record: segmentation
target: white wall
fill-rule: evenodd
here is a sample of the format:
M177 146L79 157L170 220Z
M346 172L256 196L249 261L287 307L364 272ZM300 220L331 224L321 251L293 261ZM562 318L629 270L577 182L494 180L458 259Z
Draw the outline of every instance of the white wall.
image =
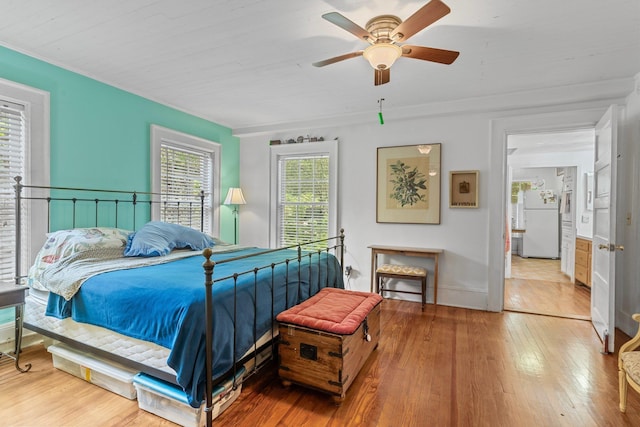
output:
M368 245L381 244L442 248L446 251L440 259L440 270L438 300L440 304L498 311L503 307L504 259L505 202L506 134L534 130L556 130L594 125L609 104L622 99L600 96L598 100L576 104L569 103L545 107L484 109L477 112L455 113L450 106L439 111L405 119L408 115L385 114L385 123L382 127L377 121L376 112L372 111L370 121L351 124L330 125L281 129L274 128L263 134L240 135L241 183L249 204L242 207L240 218L240 243L261 246L268 245L270 220L268 209L269 179L269 140L294 138L298 135L322 136L326 139L339 137L339 225L345 229L347 250L345 264L353 266L354 272L350 281L353 289L370 290L370 251ZM392 224L378 224L375 219L376 175L376 148L385 146L442 143L441 225ZM449 209L448 204L448 171L474 169L480 170L479 209ZM402 261L432 267L428 260L406 259ZM538 92L531 99L549 99ZM527 105L527 100L519 97L519 105ZM428 283L431 293L432 277Z
M486 246L488 213L486 201L488 187L481 182L488 169L488 153L486 144L489 139L486 116L458 116L412 120L387 120L382 127L377 121L377 117L372 114L371 123L319 131L317 135L326 138L339 137L339 226L345 228L347 252L345 264L354 267L350 283L353 289L370 290L370 267L371 257L368 245L377 244L443 248L447 251L440 259L439 300L450 304L486 309L487 279L487 252L476 248ZM376 163L377 147L398 145L427 144L442 143L441 221L441 225L399 224L376 224ZM241 181L248 200L252 201L244 206L241 215L241 244L268 245L268 229L270 221L266 202L254 205L253 200L261 200L269 193L268 138L260 137L241 139ZM461 170L480 169L480 209L448 209L448 170ZM432 267L430 260L412 259L410 263ZM246 171L251 171L251 176L261 176L256 179L247 179ZM457 126L462 120L466 126ZM278 136L284 138L291 134Z

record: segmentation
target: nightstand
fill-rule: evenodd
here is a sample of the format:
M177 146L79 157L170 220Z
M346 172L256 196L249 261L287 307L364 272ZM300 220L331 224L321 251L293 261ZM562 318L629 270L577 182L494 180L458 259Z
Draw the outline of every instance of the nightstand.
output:
M6 356L14 360L15 360L15 366L17 370L24 373L30 370L32 364L26 364L23 370L19 365L19 358L21 350L21 346L23 327L24 305L28 287L7 283L0 283L0 309L15 307L15 348L14 355L0 352L0 356Z

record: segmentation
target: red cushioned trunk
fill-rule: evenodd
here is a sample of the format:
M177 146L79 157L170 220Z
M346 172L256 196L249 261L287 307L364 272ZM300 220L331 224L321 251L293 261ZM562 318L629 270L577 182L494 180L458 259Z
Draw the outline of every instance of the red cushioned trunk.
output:
M312 298L278 315L277 319L280 323L279 362L279 374L285 386L292 382L330 393L339 401L343 400L347 390L372 352L378 345L380 334L380 303L383 299L377 294L329 288L325 288Z

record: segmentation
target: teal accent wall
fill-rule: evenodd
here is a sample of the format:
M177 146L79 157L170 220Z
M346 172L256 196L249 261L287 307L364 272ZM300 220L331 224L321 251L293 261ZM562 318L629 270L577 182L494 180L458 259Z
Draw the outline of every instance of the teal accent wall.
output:
M14 308L10 308L8 309L0 310L0 325L14 321L15 317L15 310Z
M30 86L50 93L50 151L51 185L92 188L112 188L125 190L150 191L150 125L154 124L216 142L222 145L221 174L221 200L225 197L227 188L239 185L239 139L233 136L230 128L218 124L175 109L7 48L0 45L0 78ZM232 211L223 206L220 210L221 239L233 242L233 218Z
M226 194L227 188L239 185L239 140L232 135L231 129L134 94L4 47L0 45L0 78L50 92L50 155L51 185L92 188L112 188L125 190L150 191L150 125L154 124L216 142L222 144L221 175L221 200ZM221 240L233 241L233 217L230 209L224 207L220 210ZM13 309L0 311L0 325L13 319Z

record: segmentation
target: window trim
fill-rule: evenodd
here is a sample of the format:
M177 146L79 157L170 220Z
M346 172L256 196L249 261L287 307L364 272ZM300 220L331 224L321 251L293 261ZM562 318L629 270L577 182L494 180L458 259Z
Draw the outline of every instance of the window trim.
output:
M3 99L24 106L27 125L25 129L25 169L22 183L26 185L37 185L46 187L50 186L50 93L45 91L8 80L0 78L0 89ZM45 215L32 215L27 211L27 218L30 226L23 228L22 246L26 259L22 259L20 272L16 272L17 275L25 275L35 255L46 239L47 225L47 219ZM25 249L25 242L28 242Z
M278 164L281 158L286 157L308 155L328 155L329 159L329 210L328 233L330 238L338 234L338 145L336 140L331 141L323 141L310 143L286 144L270 146L270 210L269 208L270 222L269 241L270 247L276 247L278 243L278 192L279 184Z
M211 198L211 209L212 217L211 224L212 228L211 233L214 236L219 236L220 230L220 193L221 189L220 180L220 172L221 144L201 138L156 125L151 125L150 149L151 161L151 191L155 193L160 193L161 189L160 155L162 142L168 143L175 146L190 149L194 149L207 152L213 154L213 169L212 173L213 185L213 195ZM151 210L151 220L160 220L160 206L156 203Z

